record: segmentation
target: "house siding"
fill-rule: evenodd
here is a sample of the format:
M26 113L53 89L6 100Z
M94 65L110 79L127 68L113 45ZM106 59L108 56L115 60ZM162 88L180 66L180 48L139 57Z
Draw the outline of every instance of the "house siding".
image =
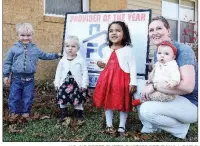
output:
M90 11L98 11L113 10L122 10L127 9L127 0L90 0Z
M17 42L16 30L15 28L17 23L28 22L33 24L34 30L33 42L43 51L48 52L61 52L63 34L64 26L64 18L52 17L44 16L44 0L4 0L3 3L3 47L2 56L4 61L7 50L13 45L16 40ZM38 65L36 76L36 80L53 79L55 74L57 64L59 60L49 61L45 61L39 60Z
M128 9L152 9L152 17L154 17L160 15L161 15L161 10L162 6L161 4L161 0L147 0L149 1L145 0L127 0Z
M130 9L134 9L132 10L139 9L151 9L152 11L152 16L151 16L152 18L158 16L160 16L162 12L162 0L127 0L127 8ZM152 43L151 41L150 43L150 50L149 57L152 58L153 56L153 52L155 48L155 47Z

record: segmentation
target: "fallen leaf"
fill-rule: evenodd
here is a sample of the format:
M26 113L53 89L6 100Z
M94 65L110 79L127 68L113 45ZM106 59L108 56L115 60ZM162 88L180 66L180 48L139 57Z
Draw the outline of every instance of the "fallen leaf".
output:
M25 118L20 118L18 121L18 123L25 123L29 121Z
M96 131L95 133L105 133L105 130L98 130L100 131Z
M141 140L141 134L136 132L127 132L128 135L132 137L137 141Z
M8 125L8 124L3 122L3 127L9 126Z
M141 139L145 140L149 139L149 136L145 135L143 135L142 134Z
M38 113L34 113L33 117L31 118L34 119L39 119L40 118L40 114Z
M41 117L39 118L41 119L50 119L50 116L43 116Z
M58 136L57 139L57 141L64 142L66 142L69 141L61 136Z
M45 137L42 133L33 133L32 136L34 137L38 137L42 138Z
M44 107L45 106L46 108L46 103L37 103L33 105L33 108L37 108Z
M84 121L78 120L76 124L78 126L82 126L84 123Z
M77 120L75 119L76 120L71 120L70 125L71 128L77 129L79 126L77 124Z
M61 124L67 128L69 127L71 120L71 118L69 117L65 117L64 120L65 121Z
M20 118L20 116L18 115L13 116L9 115L8 118L8 123L12 125L18 123L18 122Z
M9 125L8 129L9 133L21 133L25 131L21 130L17 130L17 125L15 124L11 124L13 125Z
M65 139L61 139L60 137L59 141L62 142L68 142L70 140Z
M56 124L55 127L57 129L61 127L59 124Z
M132 137L136 140L140 140L140 138L136 136L134 136Z
M70 141L76 142L80 142L84 140L84 138L76 138L74 139L70 139Z

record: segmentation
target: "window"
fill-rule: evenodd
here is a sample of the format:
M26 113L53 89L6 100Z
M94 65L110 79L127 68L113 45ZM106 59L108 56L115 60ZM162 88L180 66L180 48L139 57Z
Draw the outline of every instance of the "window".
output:
M192 43L194 42L193 38L194 36L194 32L195 26L194 28L195 20L195 0L162 0L162 16L163 16L168 19L168 21L170 25L172 33L171 34L172 39L180 42L187 43Z
M64 17L67 12L79 12L88 11L89 9L89 0L44 0L45 4L44 5L44 13L45 15L54 16L59 16Z

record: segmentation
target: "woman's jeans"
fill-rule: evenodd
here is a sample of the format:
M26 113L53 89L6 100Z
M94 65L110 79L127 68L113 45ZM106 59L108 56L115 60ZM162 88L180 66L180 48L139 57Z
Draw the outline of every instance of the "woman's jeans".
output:
M142 132L146 132L146 130L152 130L152 132L157 130L156 127L168 132L177 137L181 138L185 138L186 135L189 129L190 123L193 123L197 121L198 117L197 115L198 109L194 104L184 97L180 96L176 96L174 100L167 102L150 101L143 103L140 107L140 115L143 120L152 124L152 126L143 123L144 125Z
M170 133L176 137L183 138L185 138L187 133L189 129L190 123L193 123L197 121L198 117L198 108L186 98L181 96L177 96L174 100L168 102L164 102L152 101L145 102L141 105L137 107L139 111L139 117L143 125L143 127L141 131L143 133L152 133L160 130L161 129L165 131ZM145 85L145 80L142 80L138 79L137 93L134 94L134 98L137 99L141 97L140 92L144 89Z
M11 81L10 92L9 98L8 100L8 104L10 113L22 114L25 113L30 113L32 107L33 101L34 85L35 85L34 80L34 78L26 78L12 77Z

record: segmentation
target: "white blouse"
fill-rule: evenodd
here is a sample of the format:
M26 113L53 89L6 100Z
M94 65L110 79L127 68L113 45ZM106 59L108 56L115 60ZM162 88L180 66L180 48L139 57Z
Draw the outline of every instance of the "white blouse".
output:
M129 73L130 73L130 84L128 85L137 85L137 75L136 66L135 57L133 53L133 48L129 47L130 46L125 46L125 47L115 50L119 63L120 67L124 72ZM108 46L109 47L104 48L102 52L103 54L103 58L98 61L102 61L107 64L107 63L109 59L111 54L114 50L112 49Z
M176 61L174 60L171 61L164 64L157 62L156 61L155 67L155 71L153 79L153 82L171 81L177 81L179 85L180 81L180 73L178 65Z
M86 89L89 84L88 73L86 62L80 55L76 55L78 56L71 61L67 60L67 59L64 55L63 57L60 61L57 67L54 83L55 87L59 87L63 84L64 80L66 77L68 72L71 71L72 74L80 89L81 87Z

